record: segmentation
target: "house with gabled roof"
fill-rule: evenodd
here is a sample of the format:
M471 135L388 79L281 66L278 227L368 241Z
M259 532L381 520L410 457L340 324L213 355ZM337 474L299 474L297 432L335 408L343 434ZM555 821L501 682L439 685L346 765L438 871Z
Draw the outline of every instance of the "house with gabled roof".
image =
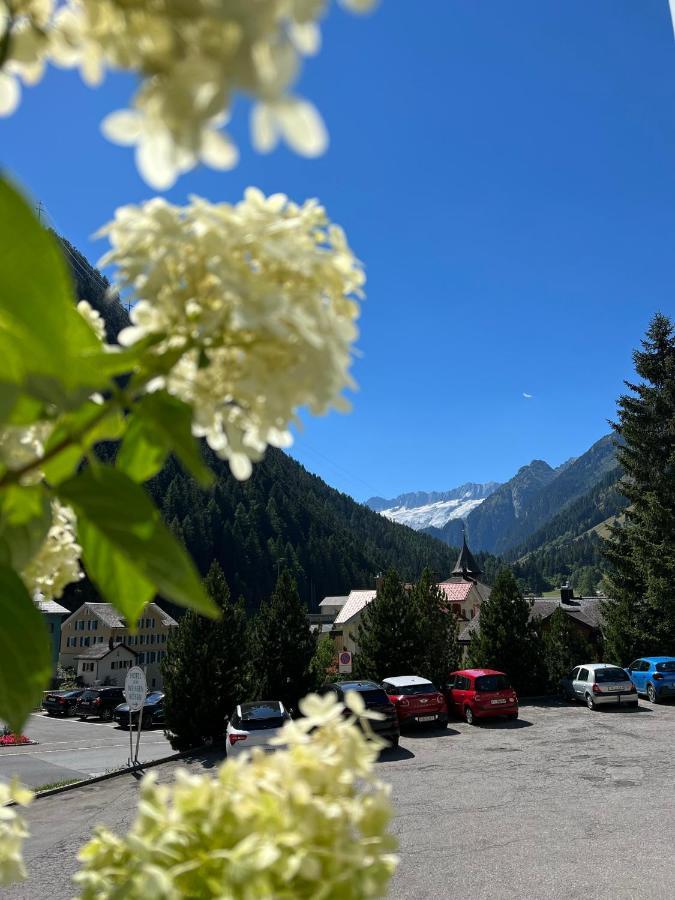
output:
M81 652L75 655L76 674L80 682L85 686L102 685L124 685L127 671L136 664L137 654L124 644L117 644L113 646L98 644L87 647Z
M147 604L140 616L133 634L125 617L110 603L86 602L68 617L61 626L61 643L59 660L61 665L77 668L77 657L91 647L113 647L124 644L136 654L136 663L145 670L149 688L162 688L161 662L166 656L169 635L178 624L167 612L154 602Z
M438 588L445 594L447 611L456 616L460 624L469 622L478 614L481 604L490 594L490 588L480 580L482 572L463 537L463 544L454 568L449 578L437 584ZM377 588L352 590L344 603L339 604L331 632L339 649L345 649L354 653L358 651L357 634L363 611L377 596Z

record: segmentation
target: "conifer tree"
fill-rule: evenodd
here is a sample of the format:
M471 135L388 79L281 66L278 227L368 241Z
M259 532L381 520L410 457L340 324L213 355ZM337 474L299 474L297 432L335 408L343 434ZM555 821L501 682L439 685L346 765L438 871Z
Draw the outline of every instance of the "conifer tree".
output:
M605 550L611 568L608 579L611 597L616 601L605 603L605 635L606 658L617 664L626 665L640 655L670 653L675 645L675 336L672 323L666 316L658 314L652 320L641 349L633 353L635 368L640 381L626 384L630 392L618 399L618 421L612 425L619 440L617 454L624 471L620 489L630 502L623 521L613 526Z
M491 668L506 673L519 693L534 693L541 688L543 679L542 653L536 629L530 618L531 605L523 596L510 569L504 568L499 572L489 598L483 601L480 608L479 629L473 634L469 649L469 666Z
M418 674L428 678L438 687L445 683L448 674L459 667L460 653L458 641L458 622L452 610L447 608L446 596L436 583L430 570L426 567L411 593L411 600L417 608L421 642L422 656Z
M559 689L560 679L575 666L593 659L596 655L591 644L578 630L572 623L569 617L559 606L550 618L547 629L543 634L542 640L544 664L546 669L549 689L555 692Z
M263 602L252 624L250 644L252 696L256 699L281 700L288 709L296 709L298 701L312 688L312 677L309 669L315 648L315 642L310 630L306 607L300 599L296 582L288 570L283 570L279 576L272 596Z
M424 639L418 606L402 583L396 571L391 569L384 577L375 597L364 610L358 630L357 642L359 649L354 661L355 670L360 676L380 681L389 676L407 674L418 674L425 658Z
M247 662L246 639L246 618L243 601L233 604L221 567L214 560L205 579L205 588L221 610L221 618L215 621L203 617L191 610L185 613L168 642L166 656L162 663L167 728L173 734L172 743L175 748L182 749L222 739L225 728L225 718L245 696L245 669Z
M311 688L316 690L323 685L328 678L330 673L337 671L337 649L333 638L327 634L319 639L313 656L310 662L310 672L312 681Z

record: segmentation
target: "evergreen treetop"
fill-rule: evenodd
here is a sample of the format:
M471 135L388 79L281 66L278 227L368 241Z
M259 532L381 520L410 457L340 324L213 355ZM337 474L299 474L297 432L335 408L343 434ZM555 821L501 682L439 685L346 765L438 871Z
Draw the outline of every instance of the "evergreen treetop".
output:
M605 604L606 657L617 664L626 665L636 656L670 652L675 643L675 336L672 322L665 316L657 314L653 319L640 349L633 354L636 372L641 380L627 385L630 392L619 397L617 422L612 426L618 438L618 457L626 474L619 487L630 502L623 520L612 527L605 551L611 566L609 583L614 602Z
M473 633L469 649L469 665L474 667L491 668L503 672L508 675L513 685L519 693L536 693L542 686L542 654L537 630L530 617L531 605L523 596L511 569L500 570L489 597L481 604L478 630Z

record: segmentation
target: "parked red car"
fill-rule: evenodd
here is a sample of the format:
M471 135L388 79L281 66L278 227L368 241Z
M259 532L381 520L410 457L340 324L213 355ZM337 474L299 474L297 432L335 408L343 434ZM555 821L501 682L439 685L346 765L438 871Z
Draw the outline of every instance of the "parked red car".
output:
M518 698L506 674L490 669L467 669L453 672L449 675L445 691L448 710L465 719L468 724L473 725L478 718L505 716L510 719L518 719Z
M400 727L402 728L409 724L421 724L445 726L448 720L448 716L445 698L429 680L416 676L396 676L387 678L381 683L389 698L396 708Z

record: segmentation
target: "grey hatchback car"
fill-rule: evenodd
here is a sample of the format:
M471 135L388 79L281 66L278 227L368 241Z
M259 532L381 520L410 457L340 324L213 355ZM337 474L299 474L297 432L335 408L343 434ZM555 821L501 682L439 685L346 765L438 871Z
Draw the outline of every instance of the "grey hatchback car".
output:
M585 703L590 710L594 710L601 706L630 706L634 708L638 707L638 697L636 689L624 669L604 663L592 663L576 667L561 679L562 692L567 699L576 699Z

